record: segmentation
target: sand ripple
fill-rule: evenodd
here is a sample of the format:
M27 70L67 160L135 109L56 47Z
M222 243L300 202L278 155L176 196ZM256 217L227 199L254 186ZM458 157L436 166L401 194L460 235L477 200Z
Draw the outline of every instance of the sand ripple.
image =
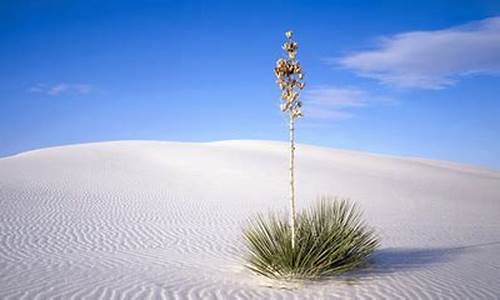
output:
M349 195L365 208L367 219L378 228L383 238L384 248L375 255L371 265L360 271L327 281L285 286L256 277L242 267L240 234L247 218L258 211L280 208L286 205L286 144L242 141L207 144L190 144L151 142L120 142L70 146L36 151L0 160L0 299L344 299L348 298L367 299L500 299L500 217L500 174L490 171L438 162L376 156L312 147L299 147L298 180L300 205L305 205L319 192Z

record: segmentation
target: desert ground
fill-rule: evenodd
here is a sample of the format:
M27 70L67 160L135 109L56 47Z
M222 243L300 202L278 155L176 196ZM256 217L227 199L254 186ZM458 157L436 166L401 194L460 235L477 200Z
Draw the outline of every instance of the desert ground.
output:
M297 202L299 207L308 207L320 194L350 198L362 208L366 222L376 229L383 244L364 268L329 280L285 284L263 279L249 272L244 266L241 232L249 218L257 213L277 210L286 213L288 205L288 147L286 143L267 141L227 141L208 143L189 143L142 141L120 141L56 147L27 152L0 159L0 299L367 299L500 299L500 172L448 162L379 155L298 144L296 155Z

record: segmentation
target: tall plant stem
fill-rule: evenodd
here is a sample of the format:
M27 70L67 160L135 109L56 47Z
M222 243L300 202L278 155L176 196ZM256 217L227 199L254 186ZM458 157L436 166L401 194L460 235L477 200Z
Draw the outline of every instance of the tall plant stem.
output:
M291 240L292 250L295 246L295 230L296 212L295 199L294 164L295 145L294 136L294 118L291 112L290 115L289 125L290 141L290 159L289 164L290 186L290 216L291 235Z

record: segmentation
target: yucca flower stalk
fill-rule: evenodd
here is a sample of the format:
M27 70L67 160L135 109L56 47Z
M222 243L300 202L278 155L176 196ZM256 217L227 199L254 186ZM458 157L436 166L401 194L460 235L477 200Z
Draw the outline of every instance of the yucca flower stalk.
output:
M291 247L295 247L296 212L295 193L294 164L295 146L294 125L295 119L303 116L301 111L302 103L299 99L299 93L304 87L302 68L296 57L297 57L298 44L292 38L292 30L285 33L287 39L282 47L286 54L285 58L281 58L277 60L274 72L277 78L277 83L281 91L281 98L283 102L280 107L282 111L288 114L289 120L290 151L289 166L290 204Z

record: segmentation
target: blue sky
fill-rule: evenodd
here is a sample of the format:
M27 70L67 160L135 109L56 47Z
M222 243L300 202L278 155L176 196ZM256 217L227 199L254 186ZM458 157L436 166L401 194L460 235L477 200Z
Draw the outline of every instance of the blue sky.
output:
M500 2L494 1L349 1L106 1L1 1L0 9L0 157L47 146L110 140L142 139L185 141L208 141L230 139L258 139L287 140L286 118L279 110L279 93L272 70L275 60L282 55L280 47L286 30L293 29L300 47L299 58L305 70L307 86L303 93L305 117L298 121L297 140L304 143L389 154L415 156L461 162L500 169Z

